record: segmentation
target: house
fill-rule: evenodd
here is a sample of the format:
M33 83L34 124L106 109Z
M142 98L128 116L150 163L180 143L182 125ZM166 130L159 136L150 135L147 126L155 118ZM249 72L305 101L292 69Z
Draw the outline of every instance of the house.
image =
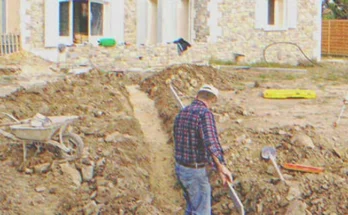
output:
M159 64L190 62L213 58L224 59L234 59L236 55L244 55L247 62L269 61L295 64L308 58L319 61L321 57L321 0L21 0L21 30L23 47L28 51L48 50L63 44L70 45L75 44L78 48L74 48L75 55L88 57L86 50L82 44L90 43L94 47L93 57L105 53L115 61L119 59L133 59L132 64L136 63L135 59L146 59L138 64L143 67ZM173 41L181 37L193 45L185 55L179 57ZM115 48L97 47L98 41L102 38L115 38L119 45ZM120 46L126 42L132 46ZM299 51L299 47L303 52Z
M20 33L20 17L18 16L20 7L19 2L20 4L20 0L0 0L0 34L2 34L11 33L16 34Z

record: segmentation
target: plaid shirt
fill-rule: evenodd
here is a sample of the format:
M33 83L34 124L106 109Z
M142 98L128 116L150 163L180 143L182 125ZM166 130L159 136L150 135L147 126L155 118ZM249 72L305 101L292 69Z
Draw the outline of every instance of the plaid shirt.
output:
M187 164L207 162L215 166L211 157L211 155L215 155L219 159L220 163L225 164L225 162L222 149L218 138L215 120L213 114L203 102L199 100L194 100L191 105L188 106L181 110L179 114L175 117L174 128L175 154L175 158L177 162Z

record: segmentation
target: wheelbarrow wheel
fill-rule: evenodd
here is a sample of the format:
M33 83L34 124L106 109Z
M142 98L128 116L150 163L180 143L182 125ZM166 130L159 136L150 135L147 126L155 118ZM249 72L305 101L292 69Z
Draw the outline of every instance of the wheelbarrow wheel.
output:
M67 133L62 136L62 142L66 147L70 149L70 152L68 153L63 153L63 157L68 158L76 159L81 157L83 152L84 144L84 143L81 137L78 135L74 133Z

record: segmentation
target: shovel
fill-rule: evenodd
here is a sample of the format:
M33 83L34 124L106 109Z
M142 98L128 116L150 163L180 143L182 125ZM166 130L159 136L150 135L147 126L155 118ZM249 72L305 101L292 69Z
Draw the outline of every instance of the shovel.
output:
M346 108L347 100L344 100L343 103L344 103L342 107L339 115L338 118L334 123L334 127L337 127L342 116Z
M228 183L228 186L230 190L230 196L232 200L233 201L236 208L240 213L242 215L244 215L245 214L244 207L235 190L234 189L232 184L230 183Z
M180 106L182 108L184 108L184 104L183 104L175 90L172 85L171 83L169 86L171 91L175 98L177 102Z
M267 160L269 160L269 158L272 162L281 180L281 181L285 182L285 180L282 174L281 173L279 168L276 162L276 149L274 147L266 146L267 147L263 147L261 154L262 158L263 158Z

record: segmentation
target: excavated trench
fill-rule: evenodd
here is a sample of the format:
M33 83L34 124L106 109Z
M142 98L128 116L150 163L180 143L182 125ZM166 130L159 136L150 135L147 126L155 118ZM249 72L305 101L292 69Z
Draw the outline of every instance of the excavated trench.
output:
M203 83L210 83L216 86L222 91L221 98L213 111L217 120L221 143L225 151L228 166L235 176L235 188L248 214L344 214L347 210L347 150L336 143L334 147L327 139L318 134L315 127L305 123L301 125L291 124L271 127L258 113L258 108L253 109L243 106L247 99L259 99L255 96L261 89L240 89L240 84L245 81L246 74L221 71L208 66L186 65L175 65L153 75L127 74L122 78L110 73L102 73L95 71L75 76L67 76L62 80L32 89L17 91L4 98L0 98L0 112L8 112L20 119L31 117L38 113L46 115L78 115L83 117L71 129L82 137L86 145L83 158L72 162L59 163L59 158L48 148L43 147L42 151L34 156L36 147L28 148L29 158L24 172L15 171L22 163L22 148L12 140L0 136L0 173L7 177L0 177L0 213L35 214L45 213L76 214L82 213L121 214L183 214L184 201L174 175L173 146L171 135L174 116L179 110L167 84L172 82L186 105L193 99L197 90ZM291 186L281 183L271 163L264 160L259 156L263 146L273 145L277 150L277 160L279 164L295 162L324 167L326 172L318 174L301 173L294 171L281 170ZM228 194L228 189L222 186L216 175L212 175L213 195L213 214L238 214ZM302 141L294 141L299 134L304 135L312 141L311 148L307 148ZM303 107L316 107L317 103L298 103L296 105ZM279 115L284 113L278 111L274 116L280 120ZM0 123L6 123L7 119L1 116ZM281 108L282 102L273 102ZM269 109L269 116L273 116L273 110ZM245 126L251 123L260 127ZM25 189L25 194L17 195Z
M173 170L174 168L173 149L173 145L167 143L169 138L167 133L163 130L154 101L149 98L148 95L140 90L138 85L132 85L127 87L132 105L133 105L134 113L135 118L139 121L144 137L145 144L149 147L149 151L151 159L150 163L152 171L150 178L150 188L159 198L155 200L164 207L171 207L180 209L179 205L182 200L181 196L177 189L173 189L176 183Z

